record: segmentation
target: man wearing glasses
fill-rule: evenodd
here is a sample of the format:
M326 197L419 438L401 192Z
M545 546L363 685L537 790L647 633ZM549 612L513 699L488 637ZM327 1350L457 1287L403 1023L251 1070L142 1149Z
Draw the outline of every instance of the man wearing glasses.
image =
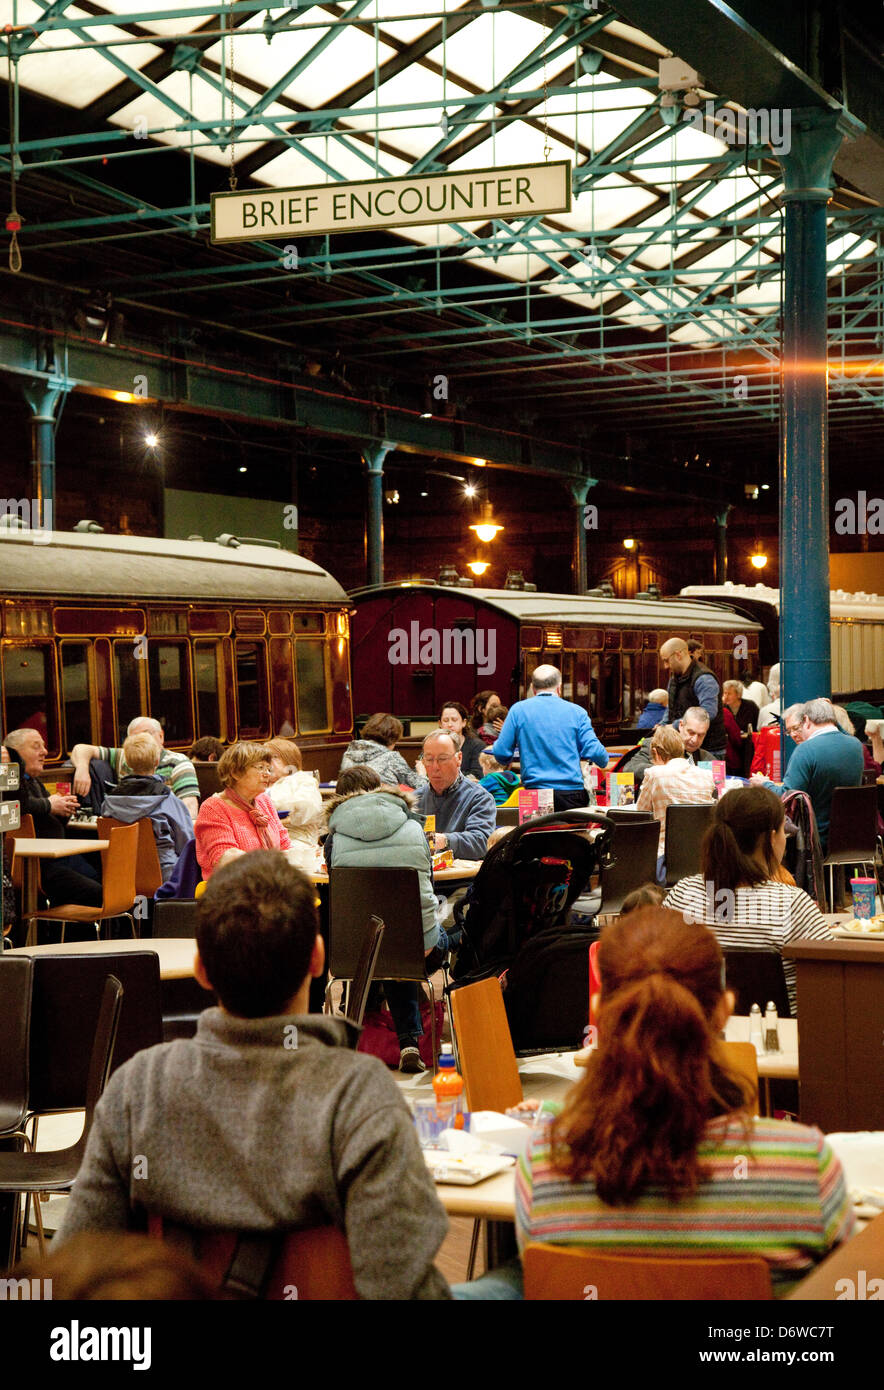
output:
M464 777L461 772L461 738L459 734L435 729L423 741L421 760L426 771L427 783L417 793L415 809L422 817L435 816L435 849L449 848L455 859L482 859L485 855L488 838L496 826L496 807L493 797L486 789Z
M764 782L779 795L791 791L804 791L810 798L816 819L822 853L827 853L832 795L835 787L861 786L864 762L862 748L858 740L841 731L836 721L833 706L828 699L820 698L788 709L784 717L785 731L799 746L791 758L782 784L771 783L761 774L755 774L752 780Z

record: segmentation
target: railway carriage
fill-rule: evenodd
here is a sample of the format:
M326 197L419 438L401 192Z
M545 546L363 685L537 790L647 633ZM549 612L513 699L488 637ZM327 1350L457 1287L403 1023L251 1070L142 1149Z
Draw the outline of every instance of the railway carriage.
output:
M324 569L298 555L256 544L185 541L124 536L0 529L2 731L24 726L39 728L47 745L50 765L62 761L76 742L119 745L133 716L148 712L164 726L166 746L186 751L197 738L212 734L228 744L239 738L262 740L279 734L296 736L306 766L333 778L352 731L348 596Z

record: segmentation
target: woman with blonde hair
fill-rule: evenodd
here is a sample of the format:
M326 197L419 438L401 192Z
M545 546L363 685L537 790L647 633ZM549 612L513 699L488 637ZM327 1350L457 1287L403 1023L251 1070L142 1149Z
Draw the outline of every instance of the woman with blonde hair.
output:
M218 777L223 790L202 803L194 827L197 857L205 881L214 871L240 854L256 849L290 849L289 837L267 792L273 774L272 755L264 744L244 741L235 743L223 753L217 764Z

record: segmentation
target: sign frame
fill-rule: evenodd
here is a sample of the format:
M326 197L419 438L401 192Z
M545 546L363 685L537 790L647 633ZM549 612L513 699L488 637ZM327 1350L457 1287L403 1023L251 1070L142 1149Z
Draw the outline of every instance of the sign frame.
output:
M463 221L510 220L570 212L572 208L572 164L569 159L488 169L473 169L390 178L317 184L290 188L260 188L248 191L216 192L211 193L211 243L221 245L276 239L382 230L396 231L409 226L439 225ZM501 203L500 197L491 205L476 209L467 206L464 210L443 209L421 217L407 212L399 219L368 215L365 221L337 225L326 216L321 222L275 228L262 225L234 235L218 235L218 209L231 200L250 203L303 202L309 219L309 199L313 199L318 213L321 195L334 206L338 198L356 197L356 190L364 190L370 207L376 208L378 195L387 190L399 198L409 186L484 182L505 181L514 175L518 182L529 177L527 171L561 172L562 186L556 197L543 200L542 205L515 209Z

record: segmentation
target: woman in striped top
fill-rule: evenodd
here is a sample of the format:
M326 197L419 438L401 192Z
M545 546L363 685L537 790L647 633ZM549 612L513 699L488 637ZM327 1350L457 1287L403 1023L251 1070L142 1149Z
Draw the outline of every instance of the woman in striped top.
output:
M667 896L664 905L711 927L723 947L778 949L798 938L829 939L831 934L815 902L795 884L783 881L782 860L786 844L783 807L780 798L763 786L755 785L726 792L717 804L702 846L702 873L681 879ZM796 1017L796 977L794 960L785 960L784 969L791 1014Z
M723 957L710 930L664 908L645 908L619 920L603 932L599 953L601 988L598 1053L557 1119L539 1125L516 1177L516 1221L519 1248L536 1241L634 1251L653 1248L686 1254L701 1251L760 1256L770 1264L774 1294L780 1296L851 1232L854 1221L840 1165L818 1130L786 1122L751 1117L745 1082L730 1071L718 1037L733 1007L733 994L723 990Z

